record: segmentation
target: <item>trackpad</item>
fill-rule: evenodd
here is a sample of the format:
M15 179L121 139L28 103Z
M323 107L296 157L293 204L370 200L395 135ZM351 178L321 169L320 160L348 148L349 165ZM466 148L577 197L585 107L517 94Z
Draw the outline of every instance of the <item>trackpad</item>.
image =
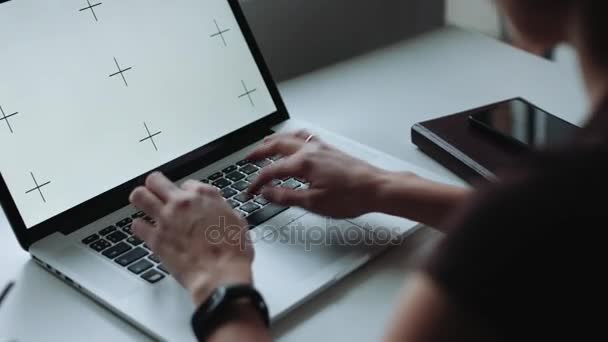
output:
M329 219L312 214L308 214L283 227L261 226L256 228L252 235L255 245L254 276L257 283L262 285L279 280L292 282L311 277L344 257L353 254L366 255L374 248L365 242L370 232L347 221Z

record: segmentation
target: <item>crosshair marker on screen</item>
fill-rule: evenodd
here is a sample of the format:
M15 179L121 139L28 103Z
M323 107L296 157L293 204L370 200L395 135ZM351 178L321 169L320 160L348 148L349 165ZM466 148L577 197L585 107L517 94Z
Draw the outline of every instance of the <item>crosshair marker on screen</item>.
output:
M46 199L42 191L42 188L50 184L52 182L48 181L42 184L38 184L38 182L33 173L34 172L30 172L31 177L34 183L35 187L25 192L28 194L35 191L39 191L38 192L44 203L45 202L46 204Z
M256 87L250 90L247 87L244 81L243 80L241 81L244 91L245 91L243 94L239 95L239 98L243 98L243 97L247 96L253 108L254 106L255 108L255 104L252 98L251 94L257 91Z
M97 16L94 8L103 4L103 3L99 2L101 3L91 4L92 3L88 0L87 1L88 6L83 8L78 11L82 12L88 10L90 10L96 22L98 21L98 17Z
M154 138L162 133L162 131L159 131L153 134L151 132L148 127L146 123L144 121L144 126L146 130L147 134L148 135L144 138L140 140L140 143L150 140L152 144L156 151L158 151L158 148L154 139Z
M224 46L227 46L227 44L224 34L230 31L230 29L229 28L225 29L222 30L215 19L214 18L214 22L217 29L217 32L211 35L210 37L212 38L217 37L219 36L223 42Z
M14 133L12 126L9 119L14 116L19 114L19 112L15 112L11 114L6 115L1 105L0 107L0 121L5 121L7 126L9 129L10 133Z
M115 76L120 74L126 86L128 87L128 84L125 76L124 73L131 70L132 68L133 67L129 67L125 69L121 69L121 68L116 58L114 56L114 59L118 72L114 73L108 76L111 78Z

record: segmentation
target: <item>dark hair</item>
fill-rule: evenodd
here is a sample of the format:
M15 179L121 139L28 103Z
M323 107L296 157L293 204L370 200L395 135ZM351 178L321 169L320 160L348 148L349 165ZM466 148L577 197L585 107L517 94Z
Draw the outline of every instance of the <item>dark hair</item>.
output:
M583 33L585 36L585 43L595 63L604 67L608 67L608 0L572 0L575 1L580 1L583 29Z
M551 35L555 29L566 29L563 27L549 27L554 24L553 18L557 17L571 17L571 12L576 11L580 14L580 23L586 49L595 64L608 68L608 21L606 17L608 14L608 0L500 0L511 10L511 14L518 19L518 24L524 25L524 32L532 37L543 39Z

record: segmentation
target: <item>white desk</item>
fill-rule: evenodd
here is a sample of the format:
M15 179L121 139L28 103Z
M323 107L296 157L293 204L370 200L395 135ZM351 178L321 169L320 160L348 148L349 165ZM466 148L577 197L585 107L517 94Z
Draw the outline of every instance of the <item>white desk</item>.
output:
M409 129L415 122L463 110L509 97L523 96L551 112L573 122L581 123L585 109L585 101L580 84L571 70L512 49L480 35L451 28L446 28L431 34L327 68L281 84L280 88L292 116L307 120L444 175L449 173L418 151L410 142ZM65 285L31 262L27 254L20 249L4 217L0 217L0 287L9 279L17 279L17 285L0 310L0 341L69 341L73 340L102 341L147 340L139 332L74 290ZM440 234L424 228L414 235L405 246L395 248L340 283L299 308L274 327L274 335L281 341L337 340L364 341L378 340L393 309L394 301L404 282L437 240Z

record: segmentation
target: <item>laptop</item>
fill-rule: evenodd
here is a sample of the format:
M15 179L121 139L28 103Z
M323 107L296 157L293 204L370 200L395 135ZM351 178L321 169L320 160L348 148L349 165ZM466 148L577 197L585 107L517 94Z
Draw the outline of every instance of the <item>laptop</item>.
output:
M176 282L149 248L130 232L134 218L152 219L128 204L128 195L153 170L160 170L178 183L191 178L219 187L228 204L249 220L256 253L253 267L255 284L266 298L273 322L348 274L418 227L415 222L380 214L371 214L349 220L332 220L295 208L281 207L246 193L247 186L262 168L277 160L249 161L243 158L268 134L308 129L324 140L360 158L387 169L412 171L429 176L425 171L319 127L290 117L236 0L147 1L144 7L139 1L79 0L64 1L20 0L0 3L0 41L3 45L0 63L0 202L20 244L41 267L154 338L169 341L195 340L188 323L195 309L188 294ZM285 179L276 181L275 186L306 188L306 180Z

